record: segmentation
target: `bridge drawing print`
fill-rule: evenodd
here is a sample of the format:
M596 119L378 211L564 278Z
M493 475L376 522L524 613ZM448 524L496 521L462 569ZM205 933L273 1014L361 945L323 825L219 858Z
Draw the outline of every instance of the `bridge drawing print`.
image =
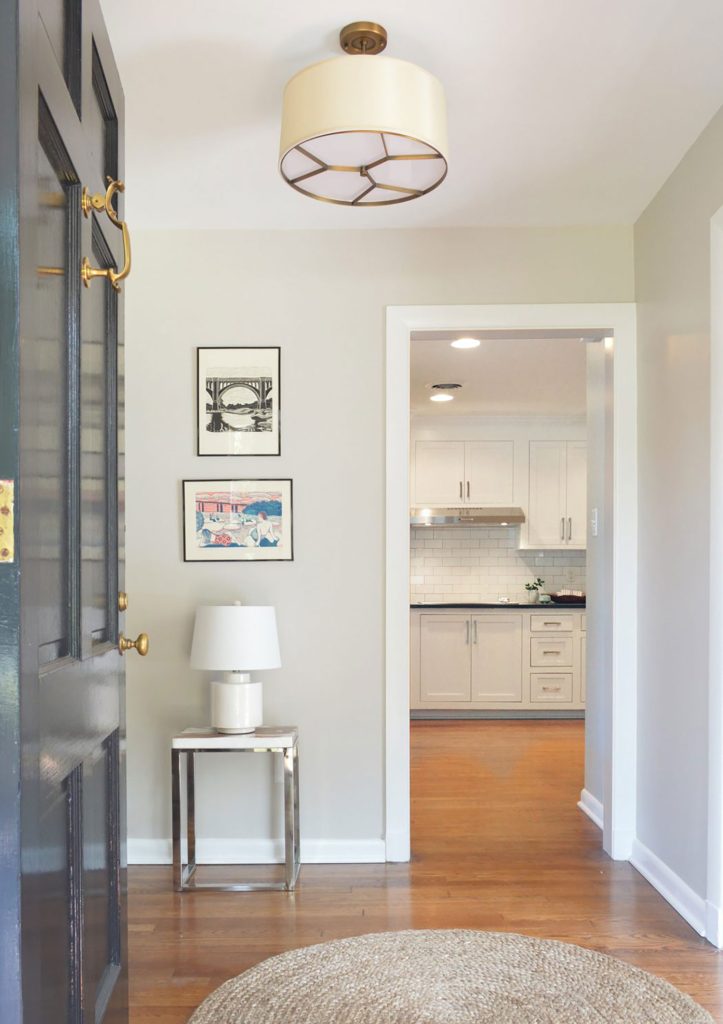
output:
M280 351L278 347L249 347L205 348L197 348L197 379L198 455L280 455L279 402Z

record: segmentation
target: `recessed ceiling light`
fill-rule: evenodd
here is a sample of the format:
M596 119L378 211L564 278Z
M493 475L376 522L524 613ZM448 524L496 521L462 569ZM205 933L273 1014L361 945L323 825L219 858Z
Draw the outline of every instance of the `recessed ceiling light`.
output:
M459 349L470 349L479 347L481 343L479 339L468 337L460 337L450 343L452 347Z
M454 397L453 395L445 393L437 393L430 396L430 400L436 402L445 402L452 401Z

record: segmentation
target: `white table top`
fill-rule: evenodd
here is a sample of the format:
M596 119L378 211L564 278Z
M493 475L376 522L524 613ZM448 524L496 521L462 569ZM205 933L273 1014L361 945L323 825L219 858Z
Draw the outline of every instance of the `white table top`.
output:
M212 750L216 749L229 750L262 750L294 746L298 740L298 726L259 727L254 733L238 734L222 734L206 726L188 728L172 737L172 749Z

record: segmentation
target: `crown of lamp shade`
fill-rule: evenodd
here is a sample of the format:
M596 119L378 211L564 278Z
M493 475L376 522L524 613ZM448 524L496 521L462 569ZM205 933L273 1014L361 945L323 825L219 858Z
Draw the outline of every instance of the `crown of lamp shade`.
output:
M446 176L448 146L444 89L438 79L417 65L393 58L374 56L341 56L309 66L290 79L284 93L279 167L283 178L293 187L307 196L342 205L373 206L404 202L422 196L438 186Z
M247 606L238 605L204 606L197 608L196 613L191 655L191 666L198 669L242 672L260 669L272 669L281 667L275 609L271 606Z

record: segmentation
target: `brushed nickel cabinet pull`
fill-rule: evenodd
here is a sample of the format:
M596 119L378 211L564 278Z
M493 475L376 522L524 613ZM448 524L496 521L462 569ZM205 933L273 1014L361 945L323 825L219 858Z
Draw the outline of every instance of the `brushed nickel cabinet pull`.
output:
M471 482L467 481L466 486L466 494L468 501L470 498L470 483Z
M461 480L459 483L459 496L461 500L463 497L463 483Z
M568 542L570 542L572 538L572 517L568 517L568 534L567 538Z
M561 519L560 540L564 542L565 536L565 520L564 515Z
M465 640L466 645L469 645L470 641L470 622L468 619L466 622L466 642Z

